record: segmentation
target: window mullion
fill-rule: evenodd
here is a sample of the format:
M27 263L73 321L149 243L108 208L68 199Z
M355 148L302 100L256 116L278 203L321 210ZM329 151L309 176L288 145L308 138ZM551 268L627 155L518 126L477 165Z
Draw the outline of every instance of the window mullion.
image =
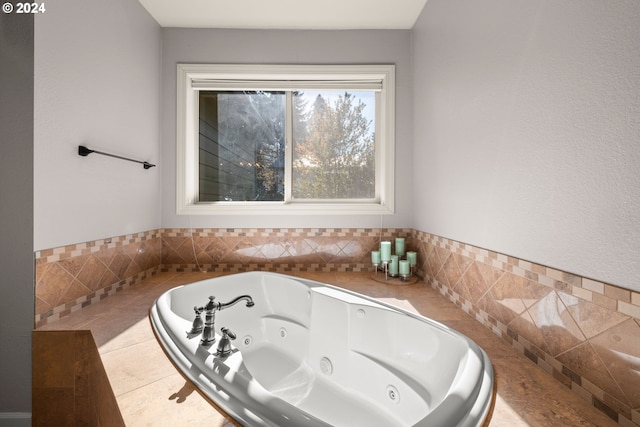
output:
M374 150L375 174L375 203L384 203L384 191L382 187L384 182L384 164L385 148L381 142L384 139L382 126L385 121L383 114L383 109L382 105L383 101L382 97L380 93L375 93L375 103L376 107L375 112Z
M289 90L284 93L286 93L285 102L285 137L284 186L284 203L290 203L292 200L292 172L293 150L293 92Z

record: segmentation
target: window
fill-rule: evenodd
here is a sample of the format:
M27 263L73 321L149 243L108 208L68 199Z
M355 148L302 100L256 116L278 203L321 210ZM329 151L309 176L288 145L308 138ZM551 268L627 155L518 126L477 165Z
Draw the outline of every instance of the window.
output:
M177 133L177 214L253 214L257 213L376 214L393 212L394 140L394 66L282 66L181 64L178 68Z

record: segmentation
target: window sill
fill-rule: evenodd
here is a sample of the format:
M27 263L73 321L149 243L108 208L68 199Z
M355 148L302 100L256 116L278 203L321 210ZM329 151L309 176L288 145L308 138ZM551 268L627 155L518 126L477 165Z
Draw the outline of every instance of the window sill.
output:
M222 202L220 203L208 203L188 204L178 207L177 212L178 215L280 215L284 216L291 215L370 215L393 214L394 210L392 207L375 203L334 203L330 204L322 203L293 203L271 202Z

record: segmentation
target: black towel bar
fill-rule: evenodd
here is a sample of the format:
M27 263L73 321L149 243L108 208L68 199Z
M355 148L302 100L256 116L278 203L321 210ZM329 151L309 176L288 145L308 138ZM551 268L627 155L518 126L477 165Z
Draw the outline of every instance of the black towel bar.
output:
M100 151L90 149L84 146L80 145L78 148L78 154L81 156L87 156L92 153L102 154L103 155L120 159L142 164L145 170L156 166L145 161L141 161L128 158L117 155L105 153Z

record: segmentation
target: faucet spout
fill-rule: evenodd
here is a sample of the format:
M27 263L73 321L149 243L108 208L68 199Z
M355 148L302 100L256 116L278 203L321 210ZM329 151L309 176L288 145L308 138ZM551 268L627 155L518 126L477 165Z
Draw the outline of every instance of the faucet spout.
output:
M255 305L253 301L251 296L247 295L241 295L230 301L226 303L218 303L218 310L220 311L229 307L230 307L243 300L246 301L246 307L252 307Z

